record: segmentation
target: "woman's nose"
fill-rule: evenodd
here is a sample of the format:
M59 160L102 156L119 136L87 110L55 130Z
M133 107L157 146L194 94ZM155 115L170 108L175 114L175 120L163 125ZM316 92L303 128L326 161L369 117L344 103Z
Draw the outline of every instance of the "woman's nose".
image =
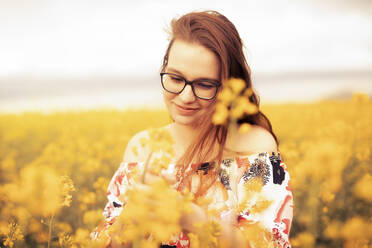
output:
M192 90L192 89L191 85L186 85L182 92L179 95L179 96L184 103L191 102L195 101L195 97L196 98Z

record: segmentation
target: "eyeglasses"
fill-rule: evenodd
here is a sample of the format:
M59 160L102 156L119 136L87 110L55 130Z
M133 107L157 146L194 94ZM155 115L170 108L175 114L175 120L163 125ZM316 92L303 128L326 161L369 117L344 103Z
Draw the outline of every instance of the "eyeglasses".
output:
M184 77L175 74L162 72L160 74L161 78L161 82L164 89L170 93L179 94L183 91L186 85L190 85L195 96L201 99L207 100L211 100L216 96L218 89L221 85L221 82L211 79L199 79L191 81L186 80Z

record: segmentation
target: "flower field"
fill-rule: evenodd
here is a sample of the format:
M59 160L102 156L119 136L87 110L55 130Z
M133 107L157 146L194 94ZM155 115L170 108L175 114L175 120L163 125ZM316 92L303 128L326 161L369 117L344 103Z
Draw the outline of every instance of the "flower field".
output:
M135 132L152 127L161 127L171 121L166 110L133 110L117 111L107 109L76 112L58 112L50 114L33 113L15 114L0 114L0 247L92 247L88 234L103 220L102 212L107 200L106 191L110 180L121 161L128 141ZM294 197L294 216L291 231L291 243L293 247L372 247L372 145L372 102L365 94L355 94L349 101L324 101L302 104L281 104L261 106L261 110L267 115L280 142L279 150L291 176L291 185Z

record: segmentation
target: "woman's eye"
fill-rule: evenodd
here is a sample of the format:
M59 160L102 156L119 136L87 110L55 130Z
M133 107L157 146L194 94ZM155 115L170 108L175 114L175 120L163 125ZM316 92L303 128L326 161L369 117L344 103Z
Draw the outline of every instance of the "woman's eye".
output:
M181 82L184 80L182 78L170 76L170 79L175 82Z
M213 85L215 84L213 84L206 82L198 82L197 85L198 87L206 89L210 89L216 86Z

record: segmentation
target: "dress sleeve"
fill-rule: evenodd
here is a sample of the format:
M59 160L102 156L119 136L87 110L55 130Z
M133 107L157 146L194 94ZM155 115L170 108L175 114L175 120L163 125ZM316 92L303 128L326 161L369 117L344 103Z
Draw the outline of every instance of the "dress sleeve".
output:
M128 188L134 183L133 174L133 169L137 167L142 163L132 163L122 162L119 167L114 174L109 184L107 191L107 198L108 200L104 208L103 215L105 219L99 224L91 234L91 238L97 240L107 229L111 224L115 223L116 219L120 214L123 208L126 203L126 196L125 194Z
M250 162L249 167L245 169L245 171L238 184L238 193L239 199L248 193L245 185L254 178L258 178L262 180L263 186L260 192L256 193L250 200L248 207L241 212L238 217L239 226L243 226L244 223L258 223L272 234L272 240L276 247L285 248L290 248L289 234L293 216L293 197L290 185L290 178L285 164L280 157L280 153L277 155L266 153L260 153L257 158ZM262 202L266 200L271 203L267 208L261 211L252 211L252 207L256 207L263 206Z

